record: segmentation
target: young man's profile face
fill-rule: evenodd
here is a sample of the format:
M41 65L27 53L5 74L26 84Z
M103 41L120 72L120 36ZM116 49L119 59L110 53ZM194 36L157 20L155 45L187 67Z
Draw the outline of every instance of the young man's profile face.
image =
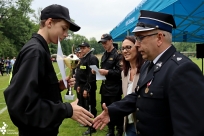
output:
M46 25L48 29L48 38L51 43L57 44L58 42L58 36L60 41L61 41L67 37L68 36L68 32L70 25L68 22L62 19L61 21L53 22L52 19L48 19L46 22Z

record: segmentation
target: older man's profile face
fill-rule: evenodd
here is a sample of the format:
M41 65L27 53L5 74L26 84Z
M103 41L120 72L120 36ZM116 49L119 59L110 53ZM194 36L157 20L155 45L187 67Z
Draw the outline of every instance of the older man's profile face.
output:
M141 54L143 59L148 60L153 60L155 56L156 46L157 46L156 42L157 34L155 31L146 31L142 32L139 32L135 33L135 35L136 39L140 39L141 40L137 40L136 45L137 47L138 45L138 50Z

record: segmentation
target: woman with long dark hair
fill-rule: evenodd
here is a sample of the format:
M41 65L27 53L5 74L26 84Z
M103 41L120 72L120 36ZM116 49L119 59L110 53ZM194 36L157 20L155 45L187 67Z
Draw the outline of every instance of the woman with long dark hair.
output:
M135 46L136 40L134 36L128 36L123 40L121 49L122 51L123 56L122 58L123 70L121 73L122 79L122 83L123 95L125 96L133 92L134 91L138 81L140 70L141 67L144 61L142 58L141 54L138 52L138 48ZM124 126L124 131L126 136L134 136L136 135L135 124L135 117L134 113L131 114L125 117Z

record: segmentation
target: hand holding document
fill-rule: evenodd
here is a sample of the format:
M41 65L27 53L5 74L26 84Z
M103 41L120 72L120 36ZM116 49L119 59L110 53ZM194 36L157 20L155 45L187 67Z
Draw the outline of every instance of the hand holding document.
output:
M90 65L90 69L91 67L96 73L96 80L106 80L106 77L100 74L99 71L99 70L96 65Z

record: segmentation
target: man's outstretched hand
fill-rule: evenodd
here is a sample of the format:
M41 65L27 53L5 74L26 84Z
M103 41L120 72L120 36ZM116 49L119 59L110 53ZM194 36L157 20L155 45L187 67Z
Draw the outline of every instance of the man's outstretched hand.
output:
M108 108L107 108L105 103L104 102L102 106L103 108L104 109L102 113L96 117L93 121L93 126L96 130L97 128L98 130L99 126L101 131L110 121L109 113L108 112Z
M76 100L75 101L71 103L73 110L73 114L71 118L74 120L75 120L82 124L86 126L87 125L92 126L92 122L93 122L94 115L93 115L88 111L82 107L77 105L78 99Z

